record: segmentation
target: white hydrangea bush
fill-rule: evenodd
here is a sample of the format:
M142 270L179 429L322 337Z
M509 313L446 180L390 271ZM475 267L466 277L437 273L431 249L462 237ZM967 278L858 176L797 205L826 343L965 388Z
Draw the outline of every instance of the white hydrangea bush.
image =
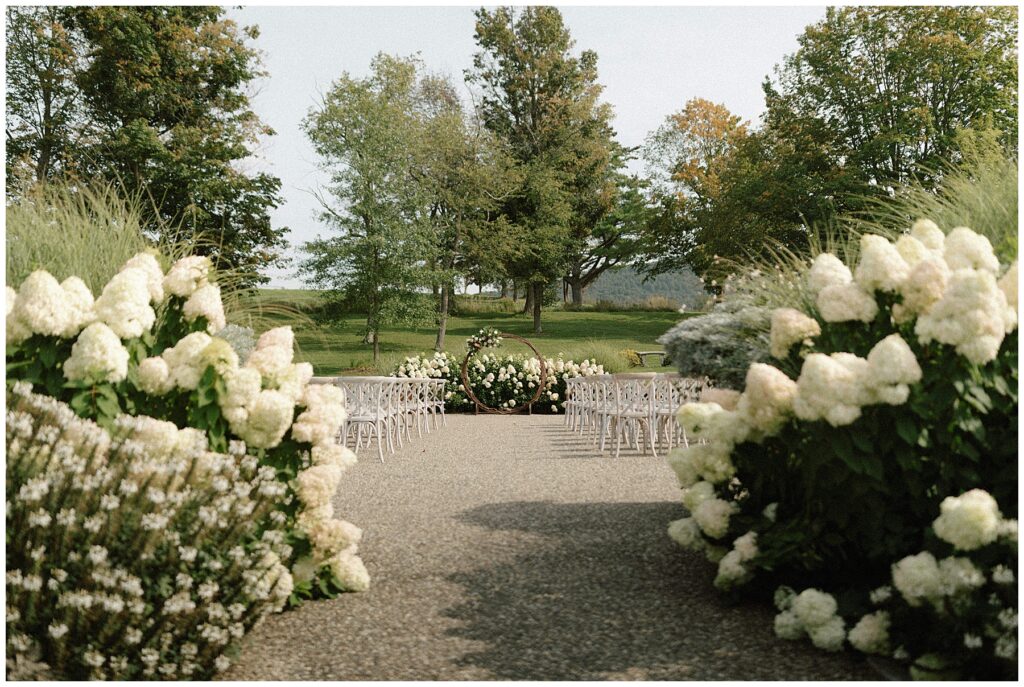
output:
M111 432L78 417L67 405L47 396L34 394L26 382L18 382L7 392L6 571L7 675L11 679L206 679L228 667L236 643L267 614L283 608L293 591L293 577L285 563L291 554L281 506L288 492L271 467L263 466L236 441L225 454L210 451L203 433L144 416L119 416Z
M166 427L192 428L204 435L212 451L226 452L232 441L240 441L287 486L288 497L282 507L292 553L288 563L298 568L291 600L366 589L370 578L357 553L361 530L334 516L332 500L344 470L355 462L354 454L334 441L345 418L343 391L333 386L311 385L312 365L293 361L294 335L287 326L265 332L254 342L238 341L240 328L228 326L209 258L196 255L180 259L164 274L156 256L144 253L130 259L94 301L79 280L70 279L61 284L42 270L31 275L17 291L8 286L7 379L20 380L68 404L77 414L111 430L123 415L146 415L165 421ZM318 491L302 487L317 480L330 488Z
M858 652L905 660L915 678L944 677L948 679L1004 679L1016 676L1017 650L1017 520L1004 518L995 499L984 490L976 489L944 499L931 529L936 538L930 540L932 549L908 555L893 563L883 584L858 597L848 595L849 608L841 609L832 595L810 588L797 595L787 587L781 587L774 593L779 613L775 619L775 632L781 639L796 640L807 637L819 648L835 651L847 644ZM851 619L851 628L846 632L840 609ZM826 622L834 626L830 631L815 630Z
M471 358L467 371L471 387L479 400L492 407L515 407L523 405L532 398L541 381L540 363L536 358L518 354L498 355L490 353L478 353ZM394 376L446 379L445 398L446 408L450 410L466 410L474 408L466 393L461 377L461 359L443 351L429 355L408 357L394 369ZM567 380L576 377L604 374L604 367L594 359L585 359L579 362L565 359L561 356L554 358L545 358L546 380L541 394L533 408L534 412L563 413Z
M941 510L931 532L959 552L987 551L999 541L1000 524L1017 517L1017 265L1011 258L1000 261L986 238L962 226L946 233L925 219L894 241L873 234L862 237L858 259L848 265L830 253L816 256L804 274L800 302L771 314L770 348L773 360L749 365L741 393L726 405L710 402L683 405L677 416L690 444L674 450L667 458L682 488L687 517L669 524L669 535L682 546L701 551L719 567L715 585L723 590L758 589L779 584L834 583L840 590L889 578L889 565L923 550L922 534ZM880 615L841 629L841 619L818 625L786 615L776 624L784 636L804 637L827 650L849 644L878 648L887 619ZM907 561L906 573L927 568L924 562Z

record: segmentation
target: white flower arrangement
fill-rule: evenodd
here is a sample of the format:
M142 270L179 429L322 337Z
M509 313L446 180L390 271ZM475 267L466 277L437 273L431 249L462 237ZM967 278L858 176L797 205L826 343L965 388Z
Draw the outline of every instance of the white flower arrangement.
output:
M991 543L998 538L1002 519L997 503L991 495L980 489L973 489L959 496L946 497L940 505L941 514L933 523L933 528L937 536L962 551L971 551Z

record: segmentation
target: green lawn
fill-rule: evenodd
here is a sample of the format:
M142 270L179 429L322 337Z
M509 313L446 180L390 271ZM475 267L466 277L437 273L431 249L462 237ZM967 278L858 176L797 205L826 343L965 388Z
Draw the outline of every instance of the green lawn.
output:
M662 346L654 341L685 316L672 312L607 312L550 310L543 313L544 334L532 335L532 318L525 315L501 313L486 313L451 318L448 325L445 349L461 357L465 353L465 339L487 326L526 337L545 355L554 357L561 353L568 359L595 358L612 372L626 369L625 360L618 354L622 349L661 350ZM372 348L361 342L365 316L345 315L340 323L309 326L307 322L294 321L298 348L297 359L312 362L316 375L353 374L388 371L405 356L432 351L437 330L429 326L388 329L381 333L381 364L375 368L372 363ZM303 309L316 303L316 291L268 289L261 292L261 300L268 304L284 304ZM526 348L514 341L501 346L501 351L528 352ZM268 318L283 324L290 323L287 316L268 314Z

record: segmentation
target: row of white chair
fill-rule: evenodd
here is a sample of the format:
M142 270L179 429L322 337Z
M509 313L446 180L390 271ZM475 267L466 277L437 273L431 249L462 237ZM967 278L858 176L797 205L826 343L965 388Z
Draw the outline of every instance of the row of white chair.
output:
M677 373L630 373L598 375L572 378L567 381L565 408L565 424L574 431L587 434L604 452L607 440L614 438L616 458L620 453L622 439L639 451L641 432L643 436L643 453L650 446L651 452L657 457L657 447L662 446L670 450L677 442L686 445L687 438L675 420L676 411L684 403L698 400L702 391L710 385L709 379L694 379L682 377Z
M351 437L354 452L376 439L379 459L384 462L383 452L385 444L390 453L403 446L403 436L411 441L414 426L418 437L425 431L431 432L431 421L435 429L441 424L446 425L444 398L445 394L445 380L437 379L367 376L354 377L314 377L310 382L334 384L344 391L347 416L338 435L338 443L347 445Z

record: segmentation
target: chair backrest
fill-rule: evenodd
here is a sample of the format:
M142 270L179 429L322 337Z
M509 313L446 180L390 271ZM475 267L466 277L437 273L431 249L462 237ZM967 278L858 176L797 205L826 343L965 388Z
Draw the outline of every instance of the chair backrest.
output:
M381 419L390 402L390 395L394 385L387 381L390 378L376 377L340 377L336 379L335 384L343 389L346 399L346 409L350 416L362 416L366 415Z
M654 405L656 373L626 373L613 375L613 391L614 407L616 412L653 412Z

